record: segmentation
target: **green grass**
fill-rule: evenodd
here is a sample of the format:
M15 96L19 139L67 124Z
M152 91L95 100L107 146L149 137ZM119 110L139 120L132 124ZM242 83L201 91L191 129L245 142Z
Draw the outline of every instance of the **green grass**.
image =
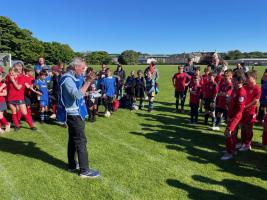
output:
M262 127L255 126L253 151L239 154L231 161L220 161L225 140L222 132L213 132L203 125L192 126L187 123L188 115L177 114L173 112L174 108L173 89L171 85L171 78L177 68L173 66L160 66L160 92L156 99L155 111L150 114L145 111L138 111L132 112L122 109L115 113L109 118L98 117L96 124L87 123L86 127L90 164L92 168L99 169L101 173L101 178L94 180L85 180L80 178L74 173L66 172L67 156L67 129L53 125L41 125L37 122L38 132L31 132L24 123L23 128L19 133L11 132L0 137L0 199L242 199L267 199L267 154L259 146L261 141ZM125 67L127 73L132 69L144 69L144 66ZM259 76L265 68L259 67Z

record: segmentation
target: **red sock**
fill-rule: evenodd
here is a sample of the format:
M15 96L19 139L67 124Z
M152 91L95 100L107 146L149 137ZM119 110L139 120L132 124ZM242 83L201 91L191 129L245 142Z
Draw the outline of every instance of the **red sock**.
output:
M232 138L231 137L227 137L226 140L226 150L228 153L232 153Z
M12 120L15 126L15 127L19 127L19 122L18 121L17 114L12 114Z
M20 110L18 110L17 113L17 120L20 121L21 119L21 115L22 115Z
M32 115L31 108L29 107L27 107L27 112L30 117Z
M232 135L231 138L232 136L232 148L231 146L232 150L232 152L233 154L236 150L236 145L238 141L236 135Z
M56 104L53 104L52 107L53 114L56 114Z
M28 114L22 116L24 117L26 122L27 122L30 127L33 127L32 117L27 113Z
M246 139L246 133L247 135L246 131L248 131L244 128L241 128L241 143L244 144Z
M4 116L3 117L1 120L1 124L3 124L5 126L9 124Z

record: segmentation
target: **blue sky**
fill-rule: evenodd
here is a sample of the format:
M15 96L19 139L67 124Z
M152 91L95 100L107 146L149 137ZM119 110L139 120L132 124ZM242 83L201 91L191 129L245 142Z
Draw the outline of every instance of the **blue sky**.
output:
M224 0L219 1L211 0L115 0L47 0L43 1L37 0L0 0L0 15L9 17L21 27L31 30L34 36L43 41L56 41L69 44L76 51L87 51L104 50L110 53L119 53L127 49L131 49L145 53L161 53L166 54L173 53L197 51L209 51L213 50L222 51L226 51L234 49L239 49L242 51L267 51L267 16L266 12L267 4L266 0Z

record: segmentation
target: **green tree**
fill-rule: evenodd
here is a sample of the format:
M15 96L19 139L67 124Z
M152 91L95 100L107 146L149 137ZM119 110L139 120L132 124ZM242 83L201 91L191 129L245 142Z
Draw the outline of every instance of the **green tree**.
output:
M131 65L136 64L140 55L140 53L138 52L136 52L132 50L126 50L124 51L123 51L119 57L118 62L119 60L119 63L128 65L131 64Z
M47 64L56 64L59 62L68 63L75 55L74 51L66 44L62 44L57 42L44 42L43 45L45 49L44 54Z
M233 51L228 51L227 55L227 59L229 60L233 60L242 58L242 53L238 50L231 50Z
M85 56L85 59L88 64L98 65L103 64L110 64L112 59L111 58L107 52L103 51L95 51L90 53Z
M0 42L0 52L4 52L13 54L12 55L13 59L18 59L22 60L27 63L31 63L36 61L39 55L43 53L44 52L44 48L39 40L33 37L32 38L32 33L28 30L24 29L20 29L17 25L8 18L6 17L0 16L0 35L1 33Z

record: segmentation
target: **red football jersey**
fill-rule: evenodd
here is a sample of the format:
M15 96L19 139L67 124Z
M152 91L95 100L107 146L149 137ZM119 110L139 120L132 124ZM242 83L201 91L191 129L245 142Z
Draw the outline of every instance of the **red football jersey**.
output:
M241 88L233 90L231 96L230 95L230 100L228 108L228 115L230 119L235 118L241 119L242 115L242 113L244 109L246 102L247 95L245 90L244 87L241 87Z
M205 74L201 76L201 79L200 83L202 86L206 84L208 81L208 75Z
M2 103L6 101L6 99L5 101L6 96L0 96L0 103ZM4 89L0 90L0 94L1 93L8 89L5 87L7 86L3 87L3 88ZM2 85L5 83L0 82L0 87L2 87Z
M233 83L229 82L224 81L223 83L219 85L219 90L218 95L216 99L216 107L219 108L223 109L227 109L227 98L230 97L230 96L232 92L232 84Z
M215 78L215 82L219 85L223 79L223 76L221 75L217 75Z
M250 104L253 100L259 100L261 95L261 89L256 83L253 87L247 86L249 85L244 86L245 91L246 89L247 97L245 106L246 105ZM257 107L257 105L255 102L255 104L245 110L245 112L249 113L250 114L255 114L257 110L256 111Z
M14 78L17 83L22 86L20 89L21 90L17 90L12 82L11 83L10 77L11 76L7 75L6 80L8 94L7 97L7 101L22 100L24 100L25 83L25 76L23 75L19 75Z
M25 83L29 83L27 84L32 85L34 81L35 80L33 76L29 75L25 75ZM25 95L30 95L31 94L31 90L27 88L25 88Z
M173 80L175 80L175 90L180 92L185 91L185 86L187 79L187 75L184 71L183 73L177 73L173 76Z
M198 86L194 85L196 86L192 87L190 94L190 104L195 104L199 105L201 91L201 87L200 85Z
M208 81L210 82L208 82L202 87L203 91L203 98L206 99L211 98L215 98L216 94L217 96L218 90L218 85L214 82Z

